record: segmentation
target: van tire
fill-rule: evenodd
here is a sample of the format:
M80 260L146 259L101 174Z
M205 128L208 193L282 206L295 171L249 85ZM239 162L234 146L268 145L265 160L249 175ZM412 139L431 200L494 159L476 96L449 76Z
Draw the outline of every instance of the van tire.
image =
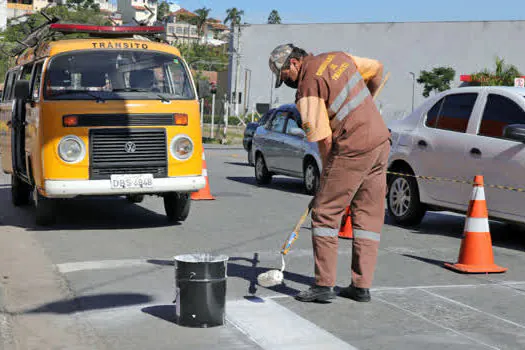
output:
M191 205L191 199L189 193L181 193L171 192L173 193L168 193L163 196L165 210L167 217L170 222L180 222L184 221L188 217Z
M143 202L145 196L142 194L133 194L131 195L127 195L126 198L130 203L139 203Z
M56 222L55 211L56 201L53 199L45 197L39 193L37 189L34 189L35 195L34 193L35 214L35 221L38 226L50 226Z
M12 204L17 207L22 206L29 204L30 200L31 192L31 186L26 183L19 178L15 175L11 175L11 194Z

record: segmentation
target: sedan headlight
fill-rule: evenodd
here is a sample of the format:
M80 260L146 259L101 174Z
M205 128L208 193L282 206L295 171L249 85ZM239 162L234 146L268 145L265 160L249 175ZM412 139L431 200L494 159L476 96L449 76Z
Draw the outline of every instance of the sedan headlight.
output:
M58 155L64 162L69 163L77 163L83 160L86 153L86 149L83 142L79 137L72 135L66 136L61 139L58 145Z
M171 154L175 159L180 160L185 160L189 159L192 155L194 150L194 146L192 141L190 137L185 135L178 135L172 139L170 148Z

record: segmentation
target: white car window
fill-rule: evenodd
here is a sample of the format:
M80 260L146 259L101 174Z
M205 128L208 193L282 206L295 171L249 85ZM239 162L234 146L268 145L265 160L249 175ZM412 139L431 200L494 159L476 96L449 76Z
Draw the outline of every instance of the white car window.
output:
M489 94L487 100L478 134L484 136L502 138L504 129L507 125L514 124L525 124L525 111L520 106L510 99L500 95L494 94Z
M462 93L449 95L438 101L428 112L425 124L428 127L464 133L467 128L469 119L478 95L477 93Z

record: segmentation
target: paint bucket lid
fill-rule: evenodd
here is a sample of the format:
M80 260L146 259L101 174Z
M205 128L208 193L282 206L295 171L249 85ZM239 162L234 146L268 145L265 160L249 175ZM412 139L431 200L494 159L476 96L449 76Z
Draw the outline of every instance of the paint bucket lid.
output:
M191 263L207 263L222 262L226 261L230 258L225 255L215 255L208 253L194 253L190 254L177 255L173 259L178 262Z

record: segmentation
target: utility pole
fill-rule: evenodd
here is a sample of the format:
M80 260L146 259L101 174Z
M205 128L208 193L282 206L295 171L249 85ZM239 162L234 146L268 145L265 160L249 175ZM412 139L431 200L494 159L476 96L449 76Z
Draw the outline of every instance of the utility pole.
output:
M413 72L409 72L409 73L412 77L413 78L412 95L412 113L414 110L414 106L415 90L415 73Z
M238 119L239 115L239 109L238 92L238 88L240 84L240 80L239 82L240 76L240 49L241 51L240 42L240 24L235 23L237 24L237 38L236 59L236 70L235 91L235 115Z

